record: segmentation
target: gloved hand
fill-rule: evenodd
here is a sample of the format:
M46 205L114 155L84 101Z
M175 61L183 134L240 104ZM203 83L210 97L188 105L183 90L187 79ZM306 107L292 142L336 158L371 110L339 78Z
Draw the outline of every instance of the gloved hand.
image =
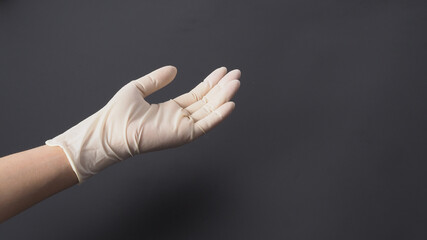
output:
M239 88L240 84L240 70L234 70L227 74L227 69L223 67L215 70L202 82L189 92L168 101L158 104L150 104L145 99L149 95L165 86L173 80L176 74L176 68L172 66L165 66L129 83L120 89L108 103L100 110L65 132L45 143L50 146L60 146L64 151L70 163L80 182L82 182L108 166L141 153L179 146L193 140L207 132L229 115L235 107L234 103L229 101Z

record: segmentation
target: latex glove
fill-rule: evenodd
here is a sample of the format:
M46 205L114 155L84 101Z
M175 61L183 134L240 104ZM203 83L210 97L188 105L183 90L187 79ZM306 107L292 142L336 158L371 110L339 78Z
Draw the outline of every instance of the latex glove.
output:
M240 70L234 70L227 74L227 69L223 67L215 70L202 82L189 92L171 100L158 104L150 104L144 99L149 95L165 86L173 80L176 74L176 68L172 66L165 66L129 83L120 89L106 105L97 112L70 129L45 143L50 146L60 146L64 151L70 163L80 182L92 176L111 164L119 162L137 154L157 150L174 147L187 143L206 133L231 113L234 108L234 103L229 101L239 88L240 84Z

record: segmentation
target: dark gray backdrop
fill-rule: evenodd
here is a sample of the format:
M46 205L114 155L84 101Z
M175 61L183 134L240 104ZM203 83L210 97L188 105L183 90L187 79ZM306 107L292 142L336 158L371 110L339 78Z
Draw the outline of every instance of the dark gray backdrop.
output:
M208 0L161 1L26 1L0 0L0 156L45 144L45 140L59 134L102 107L122 85L160 66L171 64L178 67L177 79L169 86L151 97L150 101L163 101L189 90L214 69L223 65L242 70L242 86L236 97L236 110L226 122L196 142L179 148L143 155L111 167L85 183L56 195L0 225L0 239L427 239L427 114L426 109L427 77L427 5L425 1L345 1L333 0L242 1Z

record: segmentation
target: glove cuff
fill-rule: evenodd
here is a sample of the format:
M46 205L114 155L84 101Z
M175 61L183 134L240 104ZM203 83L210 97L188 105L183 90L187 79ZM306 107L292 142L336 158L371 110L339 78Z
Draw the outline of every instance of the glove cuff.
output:
M98 123L102 123L102 114L96 113L70 129L52 139L45 141L46 145L51 146L58 146L62 148L68 159L73 170L76 174L79 181L81 183L107 167L126 158L127 157L114 152L112 148L101 138L104 134L105 130L103 125Z
M85 176L87 177L82 176L79 172L81 172L78 170L76 165L72 159L74 159L72 155L68 150L68 149L58 142L53 139L50 139L45 142L46 145L51 146L56 146L61 147L66 156L68 160L70 165L71 165L72 169L75 173L78 179L79 183L82 183L84 180L85 179L89 178L91 176Z

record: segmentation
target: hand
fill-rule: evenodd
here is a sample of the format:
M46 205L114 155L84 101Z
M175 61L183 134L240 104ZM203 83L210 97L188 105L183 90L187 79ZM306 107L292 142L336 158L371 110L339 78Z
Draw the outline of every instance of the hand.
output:
M45 142L51 146L60 146L66 154L74 171L81 182L112 164L141 153L179 146L189 142L204 134L215 126L231 113L234 108L234 103L229 101L237 91L240 85L240 70L234 70L227 74L227 69L223 67L215 70L202 82L189 92L161 104L151 104L146 101L146 97L170 83L176 75L176 67L167 66L156 70L145 76L133 81L122 87L102 109L62 134Z

